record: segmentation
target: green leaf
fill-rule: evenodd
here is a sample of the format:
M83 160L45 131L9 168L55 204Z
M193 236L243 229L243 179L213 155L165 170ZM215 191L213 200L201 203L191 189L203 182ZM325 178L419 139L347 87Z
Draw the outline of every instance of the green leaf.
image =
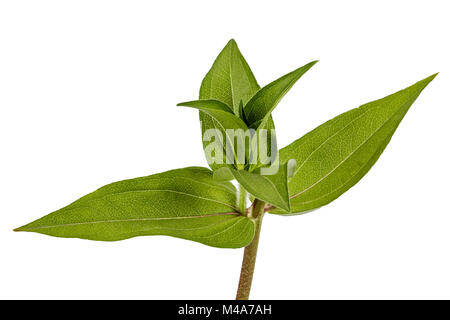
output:
M239 104L241 100L245 104L260 88L253 74L244 58L240 52L235 41L231 39L222 51L221 51L203 80L201 85L199 99L213 99L218 100L231 107L235 115L239 116ZM211 116L201 111L199 115L201 123L202 133L202 139L205 135L205 132L210 129L215 128L215 121ZM212 159L206 149L209 142L203 140L203 146L208 163L213 170L227 165L214 163L214 159Z
M318 61L314 61L285 75L269 84L258 91L249 101L244 108L244 115L247 123L250 128L256 129L256 133L252 142L252 151L251 164L248 171L253 171L257 168L264 166L271 165L278 152L277 147L276 135L271 136L271 130L275 128L271 113L282 98L302 75L308 71ZM261 139L260 133L264 131L267 132L266 138ZM270 159L270 164L266 163L266 159L262 159L263 155Z
M198 100L191 101L179 103L178 102L177 106L183 106L195 108L200 110L209 111L215 110L216 111L223 111L231 114L234 116L233 110L226 104L218 100L212 99L202 99Z
M289 212L290 210L290 205L288 187L287 179L288 179L287 164L279 165L278 171L274 174L263 175L259 173L255 173L242 170L228 169L238 182L251 194L255 197ZM220 169L225 171L225 168Z
M221 167L213 172L213 178L214 180L223 181L230 181L235 179L229 167Z
M248 129L243 120L226 110L227 106L221 102L216 100L198 100L178 104L178 106L185 106L198 109L208 115L212 122L213 128L218 133L215 142L217 146L223 150L224 156L221 160L228 164L234 164L240 168L240 167L245 165L247 159L246 144L247 144L245 136ZM212 156L207 158L213 160Z
M379 100L374 101L340 115L316 128L280 151L280 162L284 163L290 159L295 159L297 163L294 176L289 183L292 213L299 213L311 210L327 204L334 200L358 182L369 170L384 150L405 114L421 92L436 75L433 75L403 90ZM273 213L282 213L276 209Z
M236 42L232 39L227 44L216 59L213 65L203 80L200 90L200 99L215 99L223 102L231 107L236 115L238 116L240 99L245 104L260 88L252 72L237 46Z
M268 118L274 109L282 98L302 75L306 73L317 61L314 61L304 66L293 71L272 82L261 89L248 101L244 108L245 115L250 128L258 128L263 121Z
M215 247L237 248L245 246L253 240L254 226L252 221L238 212L237 205L236 189L231 183L214 181L210 170L198 167L188 167L140 178L113 183L103 187L65 207L15 230L35 232L60 237L73 237L94 240L110 241L121 240L137 236L156 235L166 235L195 241Z

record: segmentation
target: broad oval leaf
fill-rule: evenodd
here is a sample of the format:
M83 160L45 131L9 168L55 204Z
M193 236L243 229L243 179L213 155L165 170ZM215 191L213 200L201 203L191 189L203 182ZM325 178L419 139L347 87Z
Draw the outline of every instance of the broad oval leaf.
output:
M280 150L280 162L284 163L291 159L295 159L297 163L294 176L289 183L289 189L291 201L291 213L298 213L305 212L327 204L338 197L358 182L369 170L379 157L387 145L403 117L424 88L431 82L436 75L433 75L405 89L381 99L366 104L342 114L323 124L286 147ZM272 213L284 213L276 210Z
M254 226L252 221L238 212L235 187L231 183L214 181L210 169L195 167L188 167L140 178L121 181L107 185L63 208L15 230L35 232L60 237L73 237L94 240L110 241L121 240L137 236L158 235L166 235L196 241L213 247L236 248L245 246L253 240Z
M314 61L289 73L270 83L258 91L247 103L244 108L245 115L249 127L257 129L265 119L267 119L282 98L302 75L306 73L312 66L319 61Z

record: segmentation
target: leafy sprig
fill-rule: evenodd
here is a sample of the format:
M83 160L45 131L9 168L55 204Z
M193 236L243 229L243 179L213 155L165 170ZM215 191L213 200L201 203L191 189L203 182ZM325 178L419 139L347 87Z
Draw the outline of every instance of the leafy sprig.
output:
M201 84L199 99L178 104L199 110L205 155L210 168L190 167L109 184L83 197L69 205L15 230L35 232L58 237L73 237L92 240L111 241L121 240L137 236L164 235L181 238L220 248L245 248L237 298L246 300L249 296L262 219L265 212L281 215L295 215L316 209L333 201L359 181L369 170L383 152L401 121L422 90L435 78L435 74L387 97L366 104L335 117L278 151L272 113L281 99L317 61L310 62L261 88L234 40L230 40L215 61ZM236 180L240 186L238 192L231 181ZM254 202L247 208L247 197Z

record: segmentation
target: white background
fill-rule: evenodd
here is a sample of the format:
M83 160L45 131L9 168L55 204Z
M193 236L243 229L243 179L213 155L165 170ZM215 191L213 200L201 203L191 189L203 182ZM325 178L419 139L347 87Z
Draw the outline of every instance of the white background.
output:
M61 207L107 183L192 165L206 166L202 151L197 111L174 107L178 102L197 98L200 82L219 52L230 38L235 38L261 86L314 59L321 59L285 97L274 113L280 147L284 146L333 116L401 89L436 72L441 72L414 104L378 162L363 180L333 203L310 214L292 217L265 216L251 297L255 299L341 299L450 298L450 243L449 176L450 62L448 1L195 1L1 1L0 9L0 298L201 299L234 298L243 249L218 249L170 237L144 237L110 243L55 238L33 233L13 233L13 229Z

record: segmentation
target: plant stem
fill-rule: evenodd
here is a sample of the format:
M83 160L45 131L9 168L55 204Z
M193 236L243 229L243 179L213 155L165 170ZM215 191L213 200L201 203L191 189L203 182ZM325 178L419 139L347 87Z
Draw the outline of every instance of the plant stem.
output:
M243 185L239 185L239 202L238 207L241 213L244 214L245 214L247 203L247 191L241 186Z
M257 253L262 221L264 213L265 202L256 198L252 205L251 216L255 221L255 233L254 237L252 241L249 245L245 247L239 283L236 298L238 300L248 300L249 298L254 271Z

